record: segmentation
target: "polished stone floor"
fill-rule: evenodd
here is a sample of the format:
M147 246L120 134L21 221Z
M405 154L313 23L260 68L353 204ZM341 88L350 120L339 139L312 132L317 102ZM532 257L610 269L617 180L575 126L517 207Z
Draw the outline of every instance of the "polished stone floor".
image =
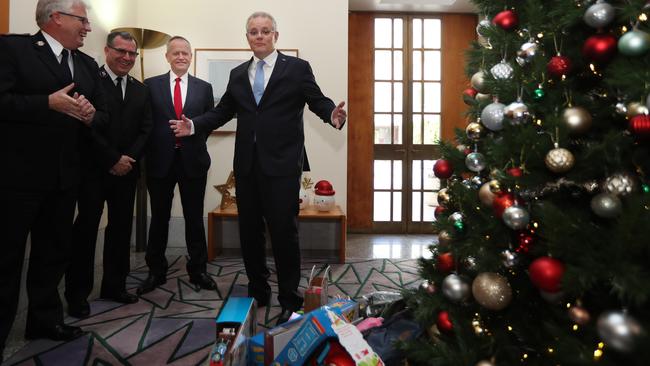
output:
M415 259L423 256L427 258L431 256L428 246L437 242L436 235L382 235L360 234L348 234L347 238L346 253L346 259ZM25 273L23 273L22 286L17 315L5 347L4 358L7 358L24 346L26 342L23 337L27 306L27 300L25 294ZM138 253L134 252L131 257L131 267L134 268L144 264L144 253ZM102 267L101 258L98 254L96 258L95 284L99 283L101 279ZM168 247L167 255L182 255L186 254L185 248L179 247ZM103 249L103 245L99 239L96 252L101 253ZM98 297L98 285L95 290L89 299ZM26 260L23 271L26 272L27 264ZM60 293L64 293L61 284Z

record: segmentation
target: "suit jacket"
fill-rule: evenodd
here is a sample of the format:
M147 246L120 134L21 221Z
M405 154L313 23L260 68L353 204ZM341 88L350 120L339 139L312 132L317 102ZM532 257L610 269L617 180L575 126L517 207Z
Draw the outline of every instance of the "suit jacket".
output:
M304 149L304 137L303 114L305 104L326 123L331 123L331 114L335 106L332 100L324 96L316 83L311 67L307 61L278 52L278 58L259 105L255 101L248 74L248 70L252 59L238 66L231 71L227 88L218 105L208 113L193 120L197 133L204 134L227 123L236 113L237 124L234 162L235 175L246 175L250 172L255 152L264 173L270 176L300 175L303 169Z
M147 174L156 177L163 177L167 175L174 159L175 136L169 125L169 120L177 119L174 109L172 98L169 72L145 80L145 84L150 88L153 122L153 127L147 150ZM211 131L206 130L181 139L182 146L180 150L186 174L190 177L198 177L206 175L211 162L207 149L206 141ZM214 107L214 98L211 84L188 74L188 85L186 97L183 108L183 114L190 118L201 115Z
M150 97L148 88L142 83L130 76L126 77L126 87L123 101L119 99L115 92L116 85L102 65L99 73L106 96L109 116L109 123L102 126L95 126L92 130L92 150L89 161L89 173L97 175L106 174L119 160L122 155L127 155L137 160L134 168L129 174L137 174L139 162L144 153L146 143L152 128L152 119Z
M73 187L78 184L80 177L80 154L83 141L82 134L89 134L91 130L78 120L48 108L48 95L66 86L69 82L65 80L62 67L40 31L34 35L12 35L0 36L0 120L3 137L0 146L0 154L3 158L3 170L8 173L6 179L0 179L0 187L43 190L62 189ZM103 90L100 85L98 66L91 57L78 50L73 52L75 91L85 96L95 107L96 113L91 125L98 126L107 123L107 117Z

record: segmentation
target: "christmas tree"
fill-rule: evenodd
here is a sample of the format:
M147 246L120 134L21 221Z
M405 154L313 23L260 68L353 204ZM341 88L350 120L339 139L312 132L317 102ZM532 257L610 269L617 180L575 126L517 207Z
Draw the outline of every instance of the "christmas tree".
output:
M468 105L466 130L456 132L456 141L442 142L443 158L436 162L433 173L446 184L438 194L435 224L440 241L431 247L432 257L419 259L423 284L406 294L407 302L426 333L416 341L401 344L410 365L650 365L650 162L650 20L650 2L638 0L508 0L474 0L482 19L477 26L478 40L468 49L466 70L471 85L462 96Z

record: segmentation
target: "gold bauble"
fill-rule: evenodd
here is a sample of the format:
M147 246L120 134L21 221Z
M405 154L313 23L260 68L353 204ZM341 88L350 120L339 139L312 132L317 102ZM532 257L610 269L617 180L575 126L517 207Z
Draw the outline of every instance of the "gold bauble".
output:
M492 192L491 187L491 183L494 182L499 183L495 180L491 181L483 184L480 188L478 192L478 196L481 202L484 206L491 207L494 199L496 197L495 193Z
M483 127L480 123L476 122L470 122L466 127L466 134L468 138L475 141L479 140L483 131Z
M545 163L548 169L555 173L562 173L566 172L572 168L575 163L575 159L573 155L569 150L562 148L556 147L548 152L545 159Z
M571 320L577 324L582 326L586 324L590 321L590 313L584 308L575 304L568 309L568 315Z
M453 238L451 234L447 231L443 230L439 232L438 236L438 240L439 246L448 246L453 242Z
M445 206L449 202L451 198L448 192L447 188L444 188L440 189L437 195L437 200L439 205Z
M471 78L470 83L472 87L476 90L481 93L485 93L486 92L485 85L485 73L482 71L477 71Z
M493 193L497 194L503 191L498 180L490 180L492 181L488 182L490 191Z
M563 115L563 121L568 127L571 133L580 134L587 132L591 128L592 122L592 116L585 108L581 107L569 107L564 110Z
M478 275L474 280L472 284L472 294L475 300L483 307L487 309L496 311L501 310L508 306L512 299L512 290L506 278L496 273L489 272L485 272Z
M476 94L475 99L480 103L482 103L493 100L491 94L479 93Z
M631 102L627 104L627 117L630 118L634 117L634 116L642 114L645 115L649 114L649 107L640 102Z

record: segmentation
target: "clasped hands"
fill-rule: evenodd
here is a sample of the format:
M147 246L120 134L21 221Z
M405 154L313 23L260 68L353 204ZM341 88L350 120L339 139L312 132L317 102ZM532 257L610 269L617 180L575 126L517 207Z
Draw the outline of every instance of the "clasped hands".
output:
M68 115L79 120L88 126L89 126L93 119L96 111L94 107L88 99L83 95L79 95L76 91L71 97L67 94L73 89L75 84L72 83L48 96L48 104L50 108L57 111Z
M118 176L123 176L130 172L133 168L132 164L136 162L136 160L126 155L122 155L118 161L109 171L110 174Z

